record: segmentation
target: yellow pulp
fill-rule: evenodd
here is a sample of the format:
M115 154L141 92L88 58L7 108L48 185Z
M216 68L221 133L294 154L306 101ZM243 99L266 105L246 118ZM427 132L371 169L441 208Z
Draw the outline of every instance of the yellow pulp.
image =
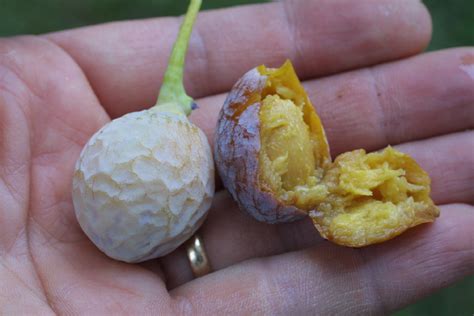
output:
M389 147L381 152L366 154L364 150L357 150L340 155L333 163L320 165L317 135L310 130L310 122L304 119L304 100L296 104L293 99L287 99L281 94L276 93L264 96L260 111L260 131L261 149L259 155L259 180L264 189L274 192L283 203L294 205L301 209L308 211L315 225L324 237L346 246L358 247L387 240L418 224L432 221L440 213L430 198L430 178L409 156Z

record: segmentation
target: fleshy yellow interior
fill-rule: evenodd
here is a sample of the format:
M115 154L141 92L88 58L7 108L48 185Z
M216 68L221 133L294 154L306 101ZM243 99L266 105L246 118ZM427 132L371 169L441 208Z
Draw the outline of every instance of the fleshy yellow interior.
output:
M322 165L317 138L321 136L314 133L304 109L304 98L295 103L295 98L289 99L279 92L263 96L260 112L260 129L261 149L259 155L259 180L264 189L273 191L285 204L294 205L308 212L317 228L324 237L343 245L358 247L387 240L418 224L431 221L438 215L438 210L430 198L430 179L412 158L390 147L380 152L366 154L364 150L357 150L342 154L332 163Z
M302 109L291 100L282 99L279 95L268 95L263 101L260 113L261 128L260 135L262 147L260 151L260 183L265 183L271 191L276 192L281 199L300 208L305 209L307 205L321 201L327 194L327 189L321 182L323 172L322 168L318 167L314 149L314 136L310 132L309 127L304 121Z

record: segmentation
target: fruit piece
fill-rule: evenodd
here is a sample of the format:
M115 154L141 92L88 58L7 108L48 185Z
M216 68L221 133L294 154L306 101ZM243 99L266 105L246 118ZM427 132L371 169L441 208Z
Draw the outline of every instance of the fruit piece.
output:
M322 182L327 188L327 194L324 199L316 203L315 210L309 210L309 214L322 236L336 243L347 246L358 247L380 242L393 238L409 228L427 222L431 222L439 215L439 211L430 198L430 178L412 158L389 147L380 152L366 154L364 150L357 150L341 154L326 171Z
M174 250L194 233L204 220L211 203L214 192L214 168L211 150L204 133L187 119L194 104L192 98L186 95L182 82L184 61L192 26L202 1L192 0L172 53L156 105L150 109L125 115L108 123L91 138L85 146L77 162L73 180L73 188L72 195L76 216L81 227L95 245L112 258L128 262L138 262L162 256Z
M287 195L279 197L275 197L275 188L281 181L278 173L286 170L274 171L288 165L288 159L298 159L292 152L286 161L284 155L271 164L259 164L260 155L264 159L261 149L266 147L261 142L261 137L271 136L270 127L262 130L260 115L262 106L279 102L271 99L264 100L266 96L276 95L290 103L297 104L300 113L299 121L304 120L303 128L311 131L309 136L314 163L309 167L314 176L311 181L315 181L319 175L314 167L327 165L330 161L329 150L321 123L292 68L291 64L287 62L279 69L268 69L262 66L250 71L240 79L230 93L219 116L215 139L215 160L224 185L229 191L242 208L259 220L271 223L291 221L305 216L306 212L298 208L289 201L298 202L299 195L291 192ZM279 148L286 154L289 142L279 144L275 142L275 151ZM286 113L280 113L280 122L285 123ZM260 181L264 178L274 179L275 183L268 181ZM276 116L274 124L279 124ZM309 150L301 148L302 153ZM288 191L281 190L282 195ZM299 166L294 169L296 173Z
M220 114L216 134L215 157L218 169L224 184L241 207L260 221L274 223L291 221L309 214L318 230L323 237L345 246L359 247L387 240L418 224L433 221L440 213L430 198L430 178L412 158L389 147L381 152L367 154L362 149L344 153L331 162L328 145L322 124L296 75L290 62L286 62L280 69L270 69L260 66L244 75L233 88Z

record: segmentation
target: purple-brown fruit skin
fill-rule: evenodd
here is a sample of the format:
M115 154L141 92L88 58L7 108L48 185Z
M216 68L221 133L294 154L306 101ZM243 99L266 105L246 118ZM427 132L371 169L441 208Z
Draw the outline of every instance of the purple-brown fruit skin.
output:
M243 76L235 85L228 96L219 115L215 137L214 156L218 171L224 185L241 208L260 221L268 223L275 223L290 222L307 216L306 212L290 205L286 205L271 193L260 187L259 179L260 124L259 114L261 105L261 95L268 79L267 75L263 75L256 69L252 69Z

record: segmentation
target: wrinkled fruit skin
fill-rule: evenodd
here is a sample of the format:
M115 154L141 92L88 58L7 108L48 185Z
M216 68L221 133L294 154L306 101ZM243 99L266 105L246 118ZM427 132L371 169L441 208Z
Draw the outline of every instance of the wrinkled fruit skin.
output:
M386 241L417 225L434 221L439 215L439 210L430 198L431 181L427 173L410 157L390 147L375 153L367 153L363 150L356 150L342 154L332 162L326 136L321 122L289 61L277 70L260 66L246 73L232 89L219 115L215 137L215 157L217 168L223 183L241 208L258 220L269 223L289 222L309 215L321 236L340 245L351 247L361 247Z
M175 249L192 235L202 223L210 206L214 191L214 168L210 147L203 132L182 115L156 112L148 110L128 114L109 123L96 133L85 146L77 162L73 180L73 200L76 216L82 229L96 246L112 258L127 262L139 262L165 255Z

